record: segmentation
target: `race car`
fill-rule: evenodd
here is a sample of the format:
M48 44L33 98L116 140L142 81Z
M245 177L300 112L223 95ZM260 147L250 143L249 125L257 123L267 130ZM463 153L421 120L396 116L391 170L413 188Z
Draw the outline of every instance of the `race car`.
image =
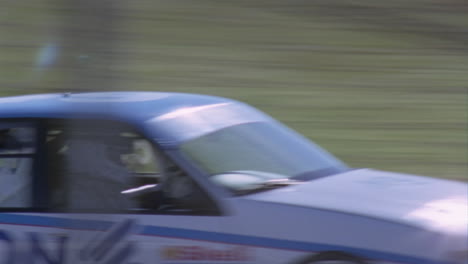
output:
M213 96L176 93L144 92L97 92L89 93L43 94L0 98L0 264L66 264L70 263L133 264L153 263L172 264L234 264L251 263L332 264L464 264L468 263L468 185L462 182L368 169L353 169L320 147L269 116L241 102Z

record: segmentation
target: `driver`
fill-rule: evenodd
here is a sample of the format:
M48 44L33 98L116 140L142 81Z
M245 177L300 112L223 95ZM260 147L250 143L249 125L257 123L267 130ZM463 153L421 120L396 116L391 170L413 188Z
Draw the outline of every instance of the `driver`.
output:
M197 185L194 180L181 169L166 157L164 157L160 154L160 165L163 171L160 186L162 196L163 204L162 208L171 209L178 209L194 211L200 211L210 207L210 200L204 192Z

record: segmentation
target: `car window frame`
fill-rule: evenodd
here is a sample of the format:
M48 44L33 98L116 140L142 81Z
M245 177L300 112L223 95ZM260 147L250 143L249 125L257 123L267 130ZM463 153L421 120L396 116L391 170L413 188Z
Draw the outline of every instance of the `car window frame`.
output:
M43 204L47 205L36 211L41 211L53 213L82 213L105 214L111 214L116 213L120 214L151 215L180 215L195 216L200 215L219 216L223 215L218 199L208 190L204 184L200 183L198 178L193 175L192 171L185 166L185 164L176 158L168 151L159 145L151 135L151 133L147 133L143 123L139 126L138 124L112 119L88 118L44 118L40 120L41 133L41 146L37 148L42 150L44 154L41 161L43 167L37 166L44 173L40 177L43 181L44 184L38 184L38 186L46 186L47 193L51 193L51 186L50 188L47 181L49 169L47 166L47 161L44 157L47 152L46 146L47 130L51 127L51 123L77 121L79 122L84 121L106 121L115 123L130 128L131 132L137 133L138 137L148 141L154 152L156 158L155 162L160 163L161 158L158 154L162 154L167 158L192 179L195 183L206 195L214 206L213 213L207 214L200 214L181 211L167 212L154 210L142 211L136 211L128 210L116 212L106 211L82 211L75 211L77 212L56 210L50 207L49 194L45 195L46 199Z
M45 167L44 159L45 159L44 155L40 155L43 151L43 139L45 136L41 120L37 118L5 118L0 118L0 124L7 124L8 127L30 127L35 130L34 137L33 153L1 154L0 152L0 157L11 158L17 157L32 158L31 172L29 177L31 177L30 198L30 206L26 207L0 207L0 212L43 212L47 203L47 186L46 177L44 177Z

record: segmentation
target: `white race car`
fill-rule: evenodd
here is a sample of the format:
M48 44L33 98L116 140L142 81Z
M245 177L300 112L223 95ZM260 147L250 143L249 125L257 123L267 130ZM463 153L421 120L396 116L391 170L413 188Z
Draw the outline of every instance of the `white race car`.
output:
M36 95L0 98L0 264L131 264L156 263L179 264L304 263L389 264L468 264L468 187L466 183L369 169L352 169L313 143L258 110L237 101L211 96L170 93L138 92L103 92L97 93Z

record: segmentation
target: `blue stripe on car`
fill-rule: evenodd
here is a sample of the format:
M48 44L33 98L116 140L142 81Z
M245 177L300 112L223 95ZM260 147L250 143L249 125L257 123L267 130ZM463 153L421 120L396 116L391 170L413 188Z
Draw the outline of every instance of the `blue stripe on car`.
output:
M329 251L341 251L351 253L371 259L375 259L402 263L415 264L451 264L451 262L442 262L409 256L379 251L356 248L345 246L305 242L271 238L206 231L156 226L143 226L137 234L147 236L154 236L181 239L197 240L200 241L242 245L248 246L306 252ZM109 229L115 223L110 221L88 220L72 219L57 217L18 214L0 213L0 224L21 225L45 227L102 231Z

